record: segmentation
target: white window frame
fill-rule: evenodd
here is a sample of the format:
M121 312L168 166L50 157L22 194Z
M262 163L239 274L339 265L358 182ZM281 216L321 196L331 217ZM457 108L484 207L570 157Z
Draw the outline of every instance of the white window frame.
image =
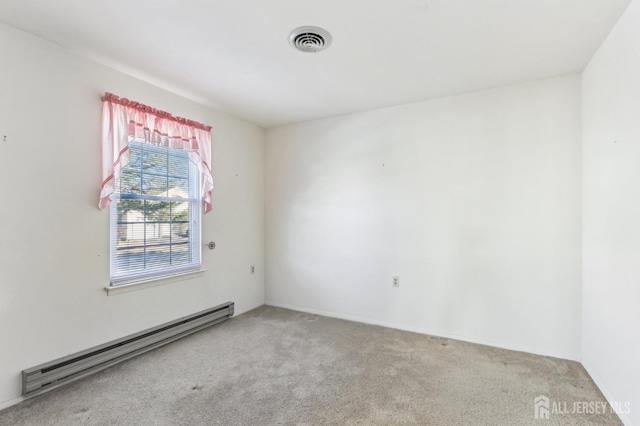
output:
M189 184L190 194L189 198L146 195L128 195L127 198L132 199L163 201L187 201L191 202L190 214L189 243L195 260L191 264L132 271L123 273L116 270L116 257L118 238L118 204L121 197L120 188L116 184L116 190L111 198L109 231L110 235L110 288L135 284L151 282L195 272L202 271L202 206L200 173L197 166L187 156L189 171ZM145 147L159 148L143 141L135 140L130 142L138 143ZM167 178L170 177L167 170Z

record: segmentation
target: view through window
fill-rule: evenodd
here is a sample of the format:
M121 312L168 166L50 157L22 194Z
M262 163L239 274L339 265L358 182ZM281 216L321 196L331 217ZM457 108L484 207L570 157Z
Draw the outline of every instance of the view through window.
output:
M113 285L154 277L167 275L200 268L200 219L201 213L198 174L197 167L188 159L188 152L174 150L134 141L129 143L130 163L122 169L120 178L116 182L116 189L111 206L111 280Z

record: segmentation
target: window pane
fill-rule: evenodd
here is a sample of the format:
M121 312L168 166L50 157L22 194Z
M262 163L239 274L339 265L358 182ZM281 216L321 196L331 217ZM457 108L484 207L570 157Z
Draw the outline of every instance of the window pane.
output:
M167 149L146 144L142 145L142 165L143 173L149 173L165 175L167 174Z
M131 221L139 222L143 221L144 200L138 200L120 199L117 203L118 222L133 222Z
M164 176L149 175L145 173L142 178L143 189L143 193L147 195L163 196L167 196L167 180L166 175Z
M146 222L149 224L166 224L170 223L171 215L171 203L167 201L145 201L146 217ZM160 238L169 236L169 228L160 227L156 227L154 231L149 233L148 238Z
M113 204L111 233L112 243L112 281L119 282L129 279L166 274L174 270L195 269L200 266L199 215L199 186L196 178L198 169L188 161L188 153L134 142L130 143L131 160L123 170L116 189L120 191ZM170 198L180 198L186 201L175 201ZM168 197L163 200L155 197Z
M134 142L129 143L129 149L130 157L129 166L136 169L140 169L141 165L141 154L142 144Z
M188 178L189 174L189 166L188 155L185 153L179 153L173 154L173 153L169 155L168 164L169 169L168 172L170 176Z
M170 177L169 180L168 190L168 194L170 197L174 197L189 198L189 178L176 178Z
M137 271L188 264L193 261L192 246L190 239L192 224L189 219L192 202L174 202L129 200L123 199L118 201L118 224L117 229L116 262L118 271Z
M140 188L141 184L139 171L133 171L128 168L124 168L121 174L119 185L118 185L120 193L125 193L140 194Z
M132 272L144 270L144 224L132 222L122 223L118 225L118 237L115 260L117 272L123 272L130 271Z
M181 203L175 202L172 205L172 247L172 264L176 265L188 263L192 261L192 248L190 244L191 233L190 210L192 203L188 202Z

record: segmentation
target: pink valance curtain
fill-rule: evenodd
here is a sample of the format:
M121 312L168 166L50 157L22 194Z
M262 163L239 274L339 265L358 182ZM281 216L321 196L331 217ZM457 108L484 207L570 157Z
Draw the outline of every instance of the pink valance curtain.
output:
M103 96L102 127L102 173L103 181L100 195L99 208L103 209L111 203L111 196L115 191L115 182L121 171L129 162L130 155L128 145L130 141L135 139L146 143L178 150L188 151L190 161L197 165L202 177L202 197L204 204L204 214L212 210L212 197L213 181L211 171L211 127L197 122L174 116L170 114L130 100L107 93Z

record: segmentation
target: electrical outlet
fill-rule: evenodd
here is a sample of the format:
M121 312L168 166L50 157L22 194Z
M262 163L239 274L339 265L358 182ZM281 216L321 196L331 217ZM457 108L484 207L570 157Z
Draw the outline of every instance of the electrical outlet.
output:
M253 265L251 265L250 269L250 273L253 274L255 273L255 266Z
M394 276L393 279L393 287L399 287L399 276Z

